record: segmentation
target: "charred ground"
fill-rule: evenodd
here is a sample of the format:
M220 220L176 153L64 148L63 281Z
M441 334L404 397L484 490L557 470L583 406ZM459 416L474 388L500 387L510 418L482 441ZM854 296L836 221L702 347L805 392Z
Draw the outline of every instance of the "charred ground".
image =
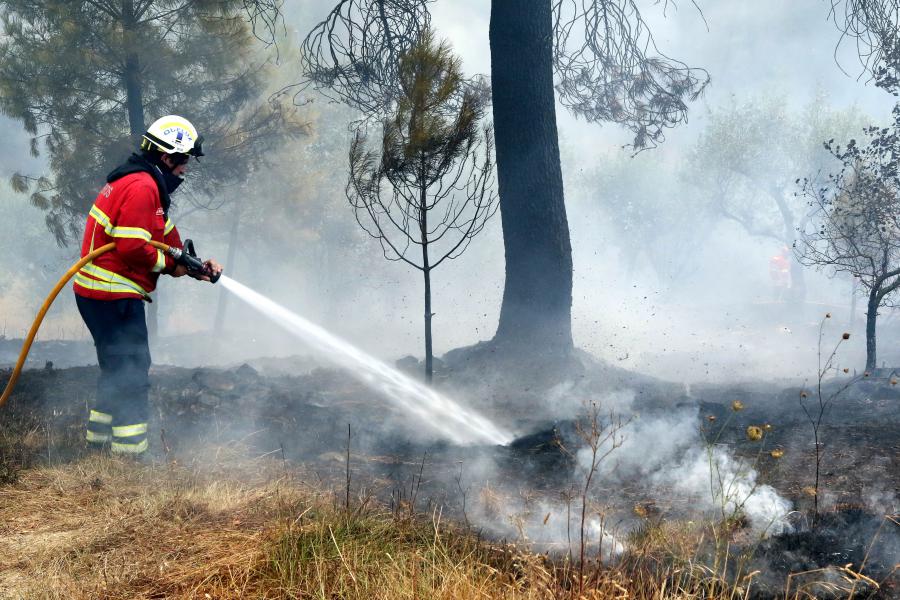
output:
M305 361L270 361L279 374L261 374L266 361L226 369L154 367L152 371L152 450L157 460L181 464L209 448L233 447L248 457L274 457L286 464L301 464L335 494L371 495L390 505L438 506L461 522L468 522L474 495L485 492L462 484L466 471L490 460L493 490L518 490L519 495L559 495L571 488L576 459L559 446L576 447L575 421L555 419L544 411L521 410L529 404L543 405L551 391L527 384L516 398L497 395L501 386L483 386L485 411L521 434L509 447L461 448L433 441L426 432L415 435L416 425L342 370L309 367ZM867 590L871 597L891 598L898 593L891 553L900 551L898 526L883 519L900 492L900 391L891 374L860 380L841 394L825 418L823 468L819 496L823 515L819 528L808 527L815 456L810 425L799 403L802 387L785 388L761 383L685 386L630 376L627 372L579 359L580 368L574 373L580 392L602 396L613 388L628 388L635 394L630 410L645 415L687 410L696 412L696 425L706 437L754 463L761 479L792 501L794 531L759 543L737 523L734 538L756 548L756 558L769 581L759 588L759 597L775 596L788 573L834 568L867 560L872 577L885 579L879 591ZM84 415L93 396L98 372L95 367L54 367L25 371L0 424L0 483L15 487L21 474L33 467L77 462L89 453L83 440ZM669 490L649 487L620 473L611 481L599 480L593 494L622 531L637 530L667 521L692 519L692 507ZM765 427L765 439L759 444L746 443L747 427ZM439 366L438 378L460 379L452 364ZM846 382L837 379L826 384L825 392L837 390ZM745 408L736 413L731 405L739 399ZM465 396L479 400L471 384ZM293 367L302 373L284 375ZM352 482L344 491L348 471Z
M153 367L152 416L158 452L176 455L208 443L240 441L259 453L277 452L288 460L309 460L346 451L349 425L351 450L373 456L396 457L399 463L417 462L428 451L430 463L464 459L468 451L431 441L426 432L417 439L401 426L407 418L343 371L320 368L298 375L264 375L247 364L230 369ZM814 460L810 424L799 403L802 387L784 388L764 384L700 385L690 389L642 379L634 408L643 414L696 406L698 428L740 451L747 426L768 424L765 450L783 449L784 456L761 461L761 471L775 487L802 504ZM889 376L864 379L842 393L826 415L824 429L823 487L833 498L833 503L863 503L874 490L900 495L900 389ZM94 392L98 370L94 367L48 368L25 371L0 424L4 442L4 463L9 473L43 460L64 461L84 453L83 418ZM501 414L502 406L492 414L521 434L509 448L492 448L498 456L527 463L528 486L539 486L560 473L550 466L566 461L554 440L572 430L572 421L553 421L536 411ZM735 415L730 407L738 399L745 407ZM826 392L842 386L842 381L829 382ZM541 398L547 390L531 390L530 394ZM0 384L8 379L8 371L0 373ZM619 385L629 384L620 373ZM523 407L531 400L522 396Z

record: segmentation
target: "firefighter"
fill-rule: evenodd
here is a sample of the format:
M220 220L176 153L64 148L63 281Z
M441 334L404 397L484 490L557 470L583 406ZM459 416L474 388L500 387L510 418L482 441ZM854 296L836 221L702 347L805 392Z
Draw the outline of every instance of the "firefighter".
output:
M771 257L769 263L769 267L770 277L773 283L775 290L775 297L776 301L781 301L785 292L791 288L790 257L790 249L785 244L782 248L780 253Z
M142 136L140 150L111 172L89 212L81 250L82 257L103 245L114 241L116 248L84 266L75 276L74 289L78 309L94 340L100 369L96 400L88 416L86 440L95 447L108 446L114 454L142 455L148 448L148 403L150 355L144 303L155 288L160 274L181 277L187 273L186 268L146 242L153 240L180 248L182 244L178 231L169 217L170 196L183 181L190 156L202 157L202 139L190 121L170 114L155 121ZM203 264L208 273L219 274L223 268L212 259ZM209 275L190 274L195 278L209 281Z

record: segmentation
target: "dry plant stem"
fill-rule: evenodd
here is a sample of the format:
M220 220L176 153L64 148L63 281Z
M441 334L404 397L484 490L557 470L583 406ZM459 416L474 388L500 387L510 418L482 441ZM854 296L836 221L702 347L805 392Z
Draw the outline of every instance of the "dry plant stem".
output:
M874 585L877 589L881 587L881 582L875 582L862 574L869 560L873 548L877 540L882 533L885 526L890 522L900 525L890 517L885 517L880 524L867 549L862 561L858 567L856 575L859 575L854 579L848 600L852 600L856 593L859 581L862 580ZM888 576L889 578L900 566L899 562Z
M463 489L462 484L462 464L460 461L460 467L455 479L459 491L461 496L462 502L461 510L463 517L466 529L467 530L471 529L471 525L467 513L467 497L469 488Z
M427 457L427 451L424 451L417 479L413 481L415 482L415 487L411 490L410 499L411 497L410 506L410 514L411 516L415 514L415 507L418 494L421 485L425 462Z
M737 514L755 490L756 486L751 489L749 494L741 502L733 501L733 487L737 481L737 475L729 481L725 480L716 460L714 449L719 443L720 439L731 423L736 413L732 412L720 428L713 439L706 444L707 457L710 468L710 489L713 500L718 499L720 512L723 522L727 522ZM726 509L730 501L735 505L730 515ZM761 454L762 445L753 464L755 465Z
M836 399L853 384L860 380L859 376L851 378L847 383L828 397L823 392L822 386L824 378L833 368L834 360L841 345L845 341L843 337L838 341L823 365L822 360L823 355L822 346L824 331L824 325L829 318L828 314L820 321L817 351L818 360L816 393L817 405L812 408L808 407L804 400L806 393L804 389L800 395L800 404L813 430L815 457L813 496L814 509L813 518L813 526L818 525L819 513L819 499L821 466L823 457L822 446L820 439L821 430L827 411Z
M45 425L47 445L47 460L48 466L52 466L51 447L51 434L52 436L51 430L50 423L46 421Z
M713 440L707 441L706 446L707 457L710 467L710 489L713 499L724 497L724 493L725 485L721 473L716 464L713 450L718 443L722 435L730 424L733 419L735 413L733 411L721 426ZM721 505L722 520L726 519L725 506ZM704 433L701 427L701 433Z
M610 414L608 423L604 422L599 404L591 401L587 407L588 413L585 420L576 424L576 433L581 441L586 445L590 453L590 461L587 467L581 467L584 478L584 484L581 490L581 505L579 535L578 593L583 594L585 581L584 576L586 542L585 537L585 526L587 519L588 498L594 478L601 463L624 442L624 438L621 434L621 430L629 423L631 419L623 420L622 417ZM576 456L560 443L561 449L572 457ZM600 533L602 543L603 529Z
M566 517L567 537L568 559L569 564L573 561L572 550L571 516L572 502L575 496L575 490L573 486L564 492L564 496L566 504Z
M350 458L351 428L351 426L348 422L348 431L346 451L346 474L345 497L345 510L349 515L350 507L350 489L351 481Z
M710 491L713 501L717 500L722 522L712 529L715 551L712 571L724 580L728 571L728 565L731 560L730 529L734 521L743 511L746 504L758 489L760 482L756 479L743 498L739 497L735 489L744 471L737 471L729 481L725 479L717 461L714 450L736 414L734 410L722 424L712 440L706 438L705 431L701 426L701 433L705 439L710 478ZM739 581L749 559L755 552L773 522L768 524L749 551L738 557L734 580ZM765 450L766 433L764 433L753 461L746 465L746 469L756 470ZM728 506L733 506L729 512Z

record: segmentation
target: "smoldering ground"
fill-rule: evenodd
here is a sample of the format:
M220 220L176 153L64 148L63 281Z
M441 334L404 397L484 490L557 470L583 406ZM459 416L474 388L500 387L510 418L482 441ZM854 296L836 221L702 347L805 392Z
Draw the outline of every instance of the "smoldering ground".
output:
M837 554L855 559L863 552L871 558L869 573L888 571L897 536L890 523L868 538L883 511L896 510L897 460L881 451L898 427L886 397L891 385L882 383L848 396L828 433L834 466L826 470L822 488L834 498L822 505L826 527L814 529L799 516L810 504L802 489L811 483L810 439L802 416L784 406L796 399L797 389L704 387L687 395L682 385L631 381L614 392L600 392L623 373L588 365L582 378L516 395L521 407L534 403L535 411L515 414L480 406L476 386L454 384L449 360L442 390L522 435L510 447L460 446L451 444L344 371L318 368L305 375L262 376L248 366L228 370L161 367L154 371L153 410L154 450L160 459L186 461L224 444L256 456L274 455L288 462L301 461L342 500L346 490L356 503L373 496L403 509L422 512L438 510L496 538L514 540L556 555L578 554L583 526L587 553L613 560L628 549L636 533L652 523L734 519L739 543L766 549L754 560L771 562L771 585L796 566L825 568ZM17 448L19 468L47 456L62 462L80 454L83 405L74 406L71 397L90 398L95 373L94 369L27 371L2 438L9 441L29 431L32 447ZM586 438L593 402L602 428L618 415L631 419L619 432L619 446L597 465L592 486L583 487L592 461ZM748 425L772 423L764 441L746 440ZM858 416L860 405L879 414L880 430ZM837 454L852 441L856 445L853 465ZM479 392L496 400L498 380ZM789 556L782 554L790 539L803 541ZM745 409L735 413L731 402L741 392ZM829 555L824 549L837 537L842 540ZM785 454L776 460L769 452L777 448Z

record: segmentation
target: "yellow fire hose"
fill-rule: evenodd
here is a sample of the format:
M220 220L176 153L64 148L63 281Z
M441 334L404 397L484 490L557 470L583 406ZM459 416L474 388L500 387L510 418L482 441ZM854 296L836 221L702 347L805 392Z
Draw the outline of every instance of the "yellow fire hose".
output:
M77 272L89 262L115 248L115 243L109 243L93 251L74 264L60 279L47 297L36 317L25 340L16 365L0 399L0 408L4 405L11 394L23 367L38 330L48 310L62 289ZM170 246L151 240L147 243L166 253L170 253Z

